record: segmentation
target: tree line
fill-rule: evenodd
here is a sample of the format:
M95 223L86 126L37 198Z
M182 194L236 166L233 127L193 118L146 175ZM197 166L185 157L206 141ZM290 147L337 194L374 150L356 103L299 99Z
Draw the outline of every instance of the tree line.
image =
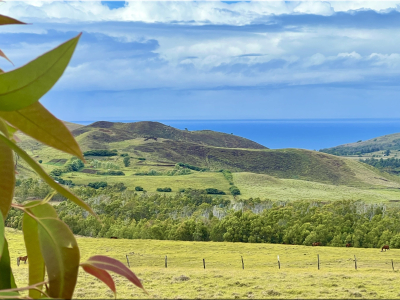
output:
M98 215L101 223L73 203L65 201L56 206L60 218L70 227L74 234L95 237L109 237L113 236L130 239L149 239L195 241L215 241L265 243L280 243L300 245L309 245L319 241L322 245L342 247L349 243L356 247L377 248L387 244L394 248L400 248L400 206L394 204L390 206L382 204L367 204L360 201L345 200L328 203L309 201L277 202L252 198L233 202L220 196L211 196L203 190L188 189L173 196L161 195L152 195L126 190L121 186L116 185L97 189L89 187L74 187L74 192L87 201ZM21 228L21 212L12 210L5 222L8 227Z

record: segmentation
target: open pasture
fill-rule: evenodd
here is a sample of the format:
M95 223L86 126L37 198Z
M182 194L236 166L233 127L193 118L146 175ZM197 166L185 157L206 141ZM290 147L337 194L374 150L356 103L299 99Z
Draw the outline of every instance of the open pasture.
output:
M151 240L125 240L101 239L78 237L82 261L96 254L107 255L118 259L125 263L127 254L130 261L131 268L141 279L150 296L146 295L126 280L115 275L117 290L117 298L160 298L199 299L220 298L225 299L246 298L314 298L376 298L387 299L400 298L400 288L398 284L400 275L400 250L391 250L382 252L378 249L314 247L287 245L228 243L163 241ZM21 255L25 255L22 232L6 228L6 235L9 241L13 269L18 286L27 285L28 264L16 265L16 258ZM113 298L113 294L97 279L81 271L75 294L75 298ZM164 257L168 255L168 269L164 265ZM320 270L317 269L317 253L320 257ZM358 269L354 268L354 255L356 254ZM278 269L277 256L280 255L281 269ZM241 255L244 259L244 271L242 268ZM203 268L203 258L206 263L206 269ZM394 259L394 272L391 264Z
M351 199L374 203L388 202L391 200L400 200L400 190L397 186L393 187L378 186L374 187L351 187L343 185L335 185L295 179L282 179L263 174L257 174L246 172L239 173L233 173L234 182L241 192L241 198L246 199L252 197L252 198L269 199L275 201L315 200L318 201L323 200L330 201Z

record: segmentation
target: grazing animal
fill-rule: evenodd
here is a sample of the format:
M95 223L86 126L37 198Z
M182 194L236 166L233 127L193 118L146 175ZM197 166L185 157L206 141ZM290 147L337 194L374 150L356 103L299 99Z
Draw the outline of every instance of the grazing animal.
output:
M17 258L17 265L19 266L20 265L20 261L24 261L25 265L26 264L28 257L29 256L21 256Z
M347 243L346 246L347 247L352 247L352 244L351 243Z
M113 236L111 237L109 238L111 239L118 239L118 237Z
M386 252L387 249L388 250L390 250L388 245L384 245L381 250L382 253L384 248Z
M320 242L316 242L311 244L313 245L311 246L322 246L322 243Z

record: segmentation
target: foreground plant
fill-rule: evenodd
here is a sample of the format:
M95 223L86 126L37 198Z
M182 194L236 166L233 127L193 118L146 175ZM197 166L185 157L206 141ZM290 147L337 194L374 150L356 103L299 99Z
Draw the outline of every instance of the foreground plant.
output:
M57 192L67 198L94 215L93 210L84 202L61 185L56 182L42 169L38 163L16 144L14 134L19 130L41 142L49 146L73 155L83 160L83 155L77 143L65 125L55 117L38 102L43 95L48 92L61 76L68 65L81 34L34 60L22 67L9 72L3 72L0 68L0 257L0 299L11 299L28 298L21 295L21 291L29 290L29 298L72 298L77 280L79 265L88 273L103 281L116 295L116 290L114 282L108 271L112 271L125 277L138 287L144 289L138 278L122 263L112 258L100 255L94 256L84 263L80 263L80 255L79 248L74 236L66 224L59 219L55 209L48 203L50 196L41 201L34 201L24 205L13 204L15 177L14 153L27 162L38 175ZM24 214L23 219L23 232L27 254L29 259L29 286L17 288L12 271L8 245L4 232L4 222L11 207L22 210ZM0 25L20 24L24 23L0 14ZM4 53L0 49L0 56L10 61Z

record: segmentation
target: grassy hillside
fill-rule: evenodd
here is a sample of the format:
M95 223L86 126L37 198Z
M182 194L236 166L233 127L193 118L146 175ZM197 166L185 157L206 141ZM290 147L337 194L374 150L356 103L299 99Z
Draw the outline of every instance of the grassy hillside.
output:
M244 147L258 147L256 143L234 136L209 131L187 132L154 122L122 123L97 122L89 126L67 125L77 127L74 131L77 140L83 149L117 149L117 155L108 157L88 156L84 170L62 174L63 179L72 181L77 185L86 185L90 182L101 181L112 183L122 182L131 190L140 185L149 192L156 192L157 188L170 187L174 193L185 188L195 188L199 189L214 188L221 190L230 196L229 183L219 171L223 169L238 173L233 182L242 192L241 198L256 197L273 200L308 199L326 200L349 199L362 199L366 201L386 201L399 199L400 178L380 171L372 167L353 160L319 152L297 149L281 149L277 150L246 148ZM69 163L71 156L40 144L20 133L21 146L38 161L42 161L42 167L48 172L58 168L62 168L64 164L54 164L54 160L61 159ZM172 171L183 170L174 165L179 162L207 169L207 171L188 170L189 175L170 176ZM20 160L17 168L20 177L34 177L34 173ZM111 176L91 174L92 173L109 171L110 165L115 169L123 172L125 176ZM231 146L239 145L243 148L216 147L209 144L218 143L227 143ZM131 164L125 168L122 155L129 155ZM193 142L195 136L201 137L201 141L197 143ZM157 176L142 176L150 173ZM94 167L94 161L100 162ZM272 178L266 181L260 178ZM104 133L108 138L102 138ZM259 174L253 176L248 173ZM148 138L151 133L153 138Z
M365 156L384 157L384 151L391 150L393 156L399 153L400 149L400 133L393 134L377 137L369 140L363 141L359 141L354 143L350 143L330 148L322 149L319 151L323 152L341 156L345 155L350 156Z
M108 149L106 144L109 143L135 139L146 140L151 140L166 139L174 141L180 141L219 147L234 148L268 149L267 148L253 141L237 136L213 131L209 130L193 131L180 130L157 122L114 123L110 122L100 121L84 127L74 130L73 134L77 137L84 134L85 138L85 142L81 145L84 150L91 149Z
M310 299L323 298L346 299L350 298L385 299L398 298L399 291L396 283L399 279L399 263L397 258L400 254L400 250L381 251L376 249L316 247L264 244L161 241L149 240L120 240L100 239L77 237L81 252L82 262L94 254L108 255L126 263L126 255L129 255L131 268L141 279L150 296L143 293L126 280L113 274L117 288L117 298L122 299L134 298L203 299L251 298L260 299L292 299L305 298ZM10 244L12 265L17 285L22 286L27 285L28 264L16 265L16 256L26 255L21 231L6 229L6 236ZM78 283L74 298L92 298L113 299L113 295L105 286L96 279L80 270ZM168 255L168 269L164 268L164 257ZM358 271L354 269L354 254L357 258ZM317 269L317 253L320 257L320 270ZM277 254L280 258L281 270L277 265ZM241 267L241 255L244 259L245 269ZM202 258L206 260L206 269L203 269ZM391 266L391 259L394 259L395 272Z

